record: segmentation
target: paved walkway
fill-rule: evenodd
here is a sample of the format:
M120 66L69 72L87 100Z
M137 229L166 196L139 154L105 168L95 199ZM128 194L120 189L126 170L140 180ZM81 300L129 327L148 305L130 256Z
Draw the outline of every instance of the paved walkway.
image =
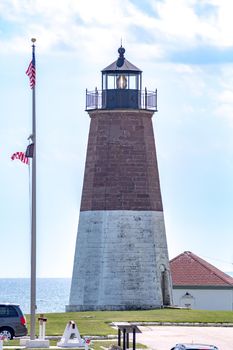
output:
M211 344L218 346L220 350L233 350L233 327L208 327L174 326L140 326L141 334L137 334L136 341L146 345L151 349L156 350L170 350L176 343L185 342L191 342Z

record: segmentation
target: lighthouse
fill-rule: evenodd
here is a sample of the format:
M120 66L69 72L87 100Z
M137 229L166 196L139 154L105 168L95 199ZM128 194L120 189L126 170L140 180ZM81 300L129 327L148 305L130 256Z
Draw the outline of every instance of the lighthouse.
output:
M159 176L152 120L153 115L157 110L157 91L142 90L142 71L125 58L125 49L121 46L118 50L117 60L102 70L102 90L86 91L86 109L90 118L90 125L77 237L69 302L65 311L106 310L131 310L159 308L163 306L172 304L172 287Z

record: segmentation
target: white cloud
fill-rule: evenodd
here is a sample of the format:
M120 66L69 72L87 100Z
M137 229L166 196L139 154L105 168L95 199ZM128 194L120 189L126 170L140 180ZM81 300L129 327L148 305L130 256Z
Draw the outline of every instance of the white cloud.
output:
M120 26L124 32L124 24L125 18L122 7L119 0L107 1L102 1L101 4L95 1L89 1L61 0L57 1L51 0L48 2L43 0L29 1L14 0L8 1L3 1L0 6L1 17L12 26L10 38L5 39L3 34L0 45L4 52L9 51L23 51L26 40L34 36L39 40L41 50L51 49L61 43L66 43L66 46L72 48L77 51L84 47L91 47L104 41L108 44L112 41L116 41L116 34L118 37L118 42L120 42L120 36L123 34L118 32ZM5 30L7 33L7 26L5 26Z
M228 47L233 45L232 28L232 20L233 4L231 1L227 0L212 0L212 3L216 5L218 8L218 14L216 26L218 34L216 37L216 45L218 45L224 47Z
M197 17L192 9L190 5L190 1L180 1L182 0L177 1L167 0L167 1L158 3L158 10L160 18L159 23L160 21L160 30L166 33L172 37L182 37L188 39L193 38L199 25Z
M203 3L215 6L216 11L206 16L199 16L195 11L195 6L200 2L193 0L167 0L160 2L151 1L151 7L154 7L158 15L146 13L134 5L132 1L127 0L123 2L119 0L103 0L99 2L92 0L47 0L2 0L0 6L0 17L12 26L11 33L7 33L7 24L4 29L0 40L0 51L26 51L25 44L32 36L37 37L41 51L54 48L63 50L67 47L79 53L82 48L88 53L102 49L107 46L113 48L122 36L124 41L142 45L141 48L145 55L148 53L154 57L164 57L166 51L173 50L184 47L194 47L200 43L211 44L220 48L228 47L233 44L231 17L233 6L229 1L222 1L214 0ZM140 35L140 30L144 30L150 40L146 45ZM134 26L139 28L139 38L131 31Z
M193 0L179 0L175 1L171 0L165 0L167 1L157 3L156 7L160 16L159 27L162 32L174 39L180 39L184 40L186 45L196 45L198 41L208 45L214 45L221 48L229 47L233 44L232 29L232 17L233 3L227 0L223 1L219 0L203 1L201 5L208 5L215 6L215 10L207 16L207 15L200 16L195 11L195 5L201 4L197 1Z

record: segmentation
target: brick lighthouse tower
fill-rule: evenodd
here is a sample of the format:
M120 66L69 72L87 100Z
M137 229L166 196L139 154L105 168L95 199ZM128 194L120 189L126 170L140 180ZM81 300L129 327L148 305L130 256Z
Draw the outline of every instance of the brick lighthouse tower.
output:
M149 92L141 90L142 72L124 57L125 49L121 46L118 50L119 56L117 60L102 70L102 91L86 92L86 109L91 119L87 152L79 221L72 280L69 303L65 311L98 310L121 310L158 308L172 303L172 290L162 202L156 153L152 122L153 113L157 110L157 92Z

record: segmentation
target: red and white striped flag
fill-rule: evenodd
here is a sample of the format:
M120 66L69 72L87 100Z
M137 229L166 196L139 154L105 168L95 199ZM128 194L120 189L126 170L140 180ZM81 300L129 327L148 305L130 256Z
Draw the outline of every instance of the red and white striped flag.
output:
M35 55L33 51L32 55L32 59L30 63L26 72L27 76L28 75L30 83L30 87L33 89L35 87L36 83L36 70Z
M11 157L12 160L18 159L22 162L26 164L29 164L29 158L25 156L25 153L23 152L18 152L14 153Z

